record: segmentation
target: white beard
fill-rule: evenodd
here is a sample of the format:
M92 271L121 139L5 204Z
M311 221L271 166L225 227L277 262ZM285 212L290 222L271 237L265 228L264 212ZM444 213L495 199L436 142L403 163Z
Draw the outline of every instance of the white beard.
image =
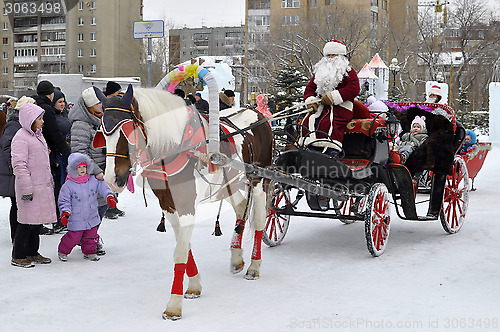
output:
M336 89L338 85L348 73L351 69L348 59L344 56L340 55L333 58L323 57L313 68L315 76L314 82L317 86L316 93L321 96L323 96L328 92Z
M426 101L424 102L429 103L436 103L437 98L434 98L428 97Z

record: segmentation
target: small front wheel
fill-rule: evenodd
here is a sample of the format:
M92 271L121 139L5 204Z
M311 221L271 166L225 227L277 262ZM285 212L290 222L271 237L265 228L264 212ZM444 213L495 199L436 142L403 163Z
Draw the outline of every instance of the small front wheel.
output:
M263 242L267 245L273 247L279 245L283 240L289 227L290 215L279 214L276 210L284 207L290 203L290 193L289 189L285 189L282 184L273 182L271 196L268 200L268 205L266 222L263 234Z
M390 196L387 187L382 183L376 183L371 188L366 201L365 218L365 234L368 251L375 257L380 256L384 251L388 240L390 229Z
M447 177L445 185L443 201L443 207L440 216L442 226L445 231L451 234L458 232L464 223L469 201L469 178L466 164L462 157L456 156L454 161L452 174Z

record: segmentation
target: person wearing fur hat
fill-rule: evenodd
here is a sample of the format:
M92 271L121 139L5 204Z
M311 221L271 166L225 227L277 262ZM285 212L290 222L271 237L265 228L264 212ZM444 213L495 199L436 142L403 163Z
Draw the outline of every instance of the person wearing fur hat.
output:
M234 103L235 95L233 90L226 89L219 93L219 102L220 110L230 108L234 106Z
M98 226L101 221L98 210L98 194L106 198L107 205L111 208L116 207L116 200L109 188L104 181L97 180L95 176L91 175L93 164L89 157L81 153L72 153L68 159L68 173L67 180L63 185L60 192L58 202L62 223L68 227L68 231L61 239L58 248L58 256L61 261L67 261L67 257L75 246L81 242L81 248L85 259L98 262L99 258L96 254L99 241L99 236L97 232Z
M49 153L48 146L42 133L44 111L41 107L27 102L19 109L19 122L22 128L18 130L12 140L11 147L11 159L13 171L15 178L15 193L18 210L17 216L18 222L13 247L11 264L20 267L32 267L33 263L46 264L51 263L50 259L42 256L38 251L40 242L39 236L42 224L53 223L57 221L52 174L50 170Z
M401 159L401 163L404 164L408 158L410 154L428 138L425 121L425 116L415 116L415 117L411 124L411 131L402 135L399 143L398 144L398 152Z
M319 150L332 156L337 155L342 149L342 143L344 135L344 128L353 117L353 105L354 99L360 92L359 80L355 71L350 66L346 54L346 46L335 39L326 43L323 49L323 58L313 66L314 75L306 86L303 99L311 112L304 118L303 123L309 131L319 130L323 133L314 133L306 137L306 145L310 145L314 149ZM307 131L304 127L303 136L308 135ZM331 140L326 138L324 132L328 134ZM317 98L321 99L320 103L316 102Z

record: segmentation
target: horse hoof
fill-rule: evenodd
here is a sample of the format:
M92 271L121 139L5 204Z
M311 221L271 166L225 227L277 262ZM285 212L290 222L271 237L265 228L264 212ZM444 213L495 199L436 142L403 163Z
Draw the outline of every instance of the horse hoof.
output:
M188 289L184 295L184 298L187 299L195 299L200 297L201 293L201 291L190 291Z
M245 275L245 279L250 280L258 280L259 278L259 272L257 271L247 271L247 273Z
M244 262L242 262L236 265L232 264L230 269L231 273L236 274L242 271L244 267Z
M170 320L174 321L178 320L182 318L182 314L179 312L180 313L175 313L167 311L164 311L162 315L162 318L165 320L169 319Z

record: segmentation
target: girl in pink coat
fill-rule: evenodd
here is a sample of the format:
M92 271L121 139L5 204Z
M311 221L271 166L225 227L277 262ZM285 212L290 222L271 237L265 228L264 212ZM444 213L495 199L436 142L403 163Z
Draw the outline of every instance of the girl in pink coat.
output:
M39 235L42 224L57 222L54 196L53 181L50 169L48 146L42 134L44 110L35 104L25 104L20 108L19 121L22 127L13 138L11 145L11 159L15 181L15 192L18 205L18 226L14 240L11 265L22 267L34 267L33 263L47 264L52 261L38 253L40 240Z

